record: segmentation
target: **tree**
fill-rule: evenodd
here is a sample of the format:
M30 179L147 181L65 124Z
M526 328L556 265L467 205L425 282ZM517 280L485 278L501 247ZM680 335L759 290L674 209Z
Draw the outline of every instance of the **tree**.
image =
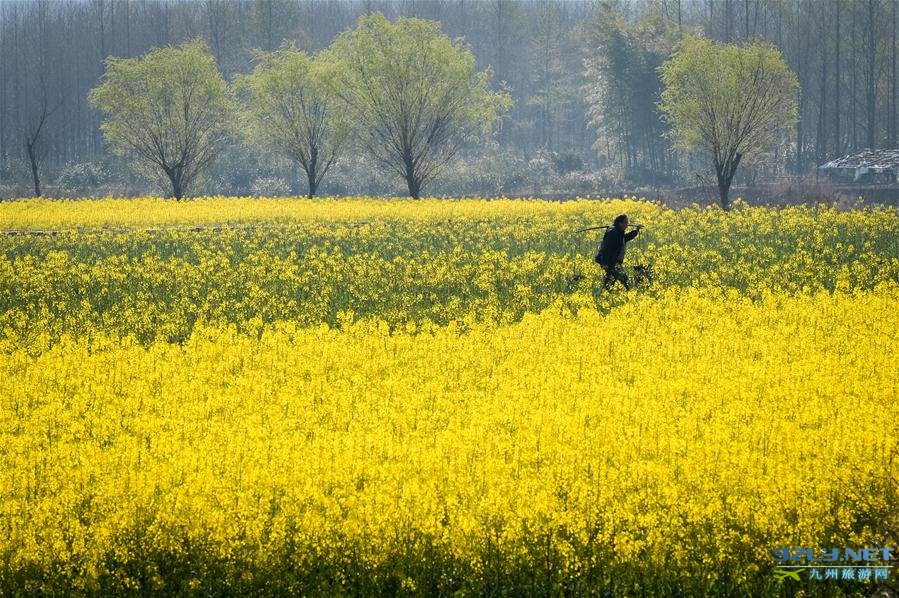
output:
M142 55L157 45L178 44L199 34L206 39L224 80L252 69L252 48L277 50L282 39L292 40L309 55L327 46L362 14L380 10L390 18L414 15L441 19L443 30L451 39L462 35L478 59L479 70L490 64L493 90L505 80L516 106L505 115L497 135L504 153L520 157L542 145L589 155L599 127L601 152L630 171L630 181L643 184L668 184L672 177L691 177L693 155L674 152L661 134L667 126L658 117L656 89L661 89L655 67L671 55L669 31L702 31L718 41L752 38L776 43L801 85L798 95L800 118L773 169L809 175L813 163L867 147L895 147L899 133L899 26L899 2L880 0L526 0L365 0L350 2L275 0L66 0L0 0L0 176L4 188L15 185L15 194L34 193L26 139L40 128L34 151L42 193L65 164L106 159L100 114L87 102L89 91L99 83L107 54L128 58ZM224 176L234 186L220 191L243 194L258 173L255 160L237 160ZM607 24L611 55L604 54L591 30L598 24ZM605 88L599 76L603 67L619 75ZM43 70L48 116L41 127L43 104L40 74ZM582 61L581 45L586 47L592 70L589 82ZM346 177L366 175L362 164ZM291 175L278 163L277 177ZM609 111L595 108L607 99ZM734 185L745 172L741 163ZM595 13L608 12L601 23Z
M401 18L391 24L380 12L359 18L356 29L341 33L328 51L329 58L341 62L341 93L351 110L354 122L361 124L357 138L360 145L385 167L405 178L410 196L418 198L423 186L437 176L442 168L458 151L466 141L488 133L492 125L512 103L508 95L491 91L488 86L491 70L477 71L474 56L461 39L452 40L442 33L439 23L415 18Z
M313 198L320 183L343 148L349 132L349 121L344 107L333 84L338 66L322 57L311 58L292 44L286 44L273 53L262 52L256 53L259 63L251 74L237 78L235 85L241 99L245 114L249 117L251 136L285 154L302 168L308 181L308 196Z
M875 0L867 0L866 10L867 14L867 58L865 64L866 90L867 147L871 149L877 149L876 109L877 105L877 83L879 76L877 69L877 30L879 1Z
M46 149L42 135L50 115L46 94L46 89L43 85L38 110L33 121L27 124L23 133L24 145L31 172L35 197L40 197L42 194L40 182L40 165L46 155Z
M19 134L31 174L34 196L42 196L41 175L42 166L53 140L50 128L51 117L62 105L62 101L54 101L51 107L51 98L56 90L52 86L53 80L51 68L53 57L45 40L50 23L50 5L46 0L42 0L31 5L31 14L35 20L30 31L26 29L25 34L30 37L35 48L24 57L19 66L25 76L21 88L23 95L29 99L20 113L20 130Z
M142 57L129 59L108 58L101 84L90 92L89 99L105 116L100 130L116 152L133 158L138 170L168 189L177 200L195 189L203 173L212 163L227 137L227 123L231 110L229 91L204 43L194 40L179 46L154 50Z
M679 36L679 29L656 15L650 15L631 25L618 15L612 3L599 3L594 19L585 27L585 70L588 82L585 88L590 124L598 131L594 148L619 162L626 176L638 181L656 184L671 172L672 164L666 159L670 151L670 145L663 135L667 128L657 107L662 87L658 68L670 54Z
M721 207L726 210L730 208L729 189L737 168L744 158L756 158L779 143L797 120L796 92L799 82L783 60L777 49L762 42L740 46L718 43L703 38L687 37L677 47L675 53L661 68L664 89L659 106L671 125L671 136L686 149L703 148L711 153L718 183Z
M575 69L568 69L565 60L566 51L565 44L566 40L560 13L560 7L556 1L544 1L538 8L538 19L530 39L531 51L534 57L531 79L532 91L524 105L533 108L534 119L538 124L536 129L539 146L551 150L557 150L562 126L566 122L579 94L577 86L574 82Z

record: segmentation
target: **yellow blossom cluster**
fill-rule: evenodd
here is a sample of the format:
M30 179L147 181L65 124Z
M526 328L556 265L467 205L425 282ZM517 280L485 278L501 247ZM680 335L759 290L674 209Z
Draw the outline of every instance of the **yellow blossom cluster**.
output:
M648 202L422 201L208 200L181 203L134 200L0 205L5 230L42 233L3 236L0 257L0 594L149 592L223 594L521 594L774 595L786 590L773 576L772 549L785 546L892 546L899 519L899 256L895 246L899 217L886 210L839 212L825 208L672 211ZM571 256L570 229L605 220L623 210L648 227L635 261L653 258L657 280L643 290L604 292L586 254ZM588 277L572 290L559 282L578 269ZM872 585L849 581L841 591L871 591Z
M180 342L187 338L195 324L232 325L249 332L251 322L271 323L287 320L304 325L338 326L343 316L380 319L393 326L479 322L510 323L559 301L608 309L620 303L621 296L601 293L602 271L591 261L603 231L575 232L581 228L608 223L620 211L646 226L629 246L627 264L652 264L655 286L643 290L650 295L671 287L731 289L758 300L767 291L794 294L872 289L879 284L899 281L899 217L893 209L872 209L843 212L821 206L768 209L740 205L729 214L716 209L671 210L657 203L631 200L550 202L535 200L317 200L208 198L185 202L144 199L65 201L33 200L0 204L0 295L0 337L43 347L65 333L134 335L145 343L157 338Z

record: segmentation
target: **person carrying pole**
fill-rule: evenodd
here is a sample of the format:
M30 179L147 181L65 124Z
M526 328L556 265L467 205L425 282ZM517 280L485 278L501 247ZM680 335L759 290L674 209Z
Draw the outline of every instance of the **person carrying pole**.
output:
M604 235L600 249L594 260L604 269L606 274L603 285L605 289L610 289L617 279L626 289L630 288L627 275L621 268L625 257L626 243L632 240L637 236L642 225L634 225L634 231L625 232L629 225L628 215L620 214L614 220L613 225L609 227Z

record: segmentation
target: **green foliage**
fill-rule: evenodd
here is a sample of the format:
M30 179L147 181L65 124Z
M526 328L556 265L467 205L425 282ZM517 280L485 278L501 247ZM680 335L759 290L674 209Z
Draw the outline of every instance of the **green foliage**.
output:
M387 169L405 178L411 197L418 197L422 186L439 175L441 169L461 148L465 142L486 136L502 113L512 105L508 94L492 92L488 87L491 70L477 71L475 57L461 39L452 40L441 32L439 23L415 18L402 18L391 24L380 12L359 19L356 28L340 35L325 55L341 65L339 72L340 95L347 101L354 122L365 125L357 130L356 141Z
M699 37L687 37L679 44L673 57L662 66L661 71L665 87L659 105L671 125L671 137L686 149L701 148L711 153L718 180L722 205L726 210L729 206L727 194L734 173L742 159L757 159L781 142L798 117L797 100L798 82L776 48L764 43L756 43L739 46L719 43Z
M669 21L656 14L650 14L635 24L628 23L611 3L601 3L593 19L584 29L586 74L588 83L586 90L587 111L590 122L597 130L596 150L618 163L624 172L631 173L640 166L649 168L657 176L669 174L673 171L673 164L669 157L671 147L664 136L667 127L657 106L662 89L658 68L671 53L680 36L679 30Z
M665 88L660 105L672 125L672 136L685 148L703 147L712 151L719 147L734 147L745 155L758 154L773 147L796 122L797 115L796 94L799 84L777 49L767 44L759 43L740 46L718 43L704 38L688 37L679 45L675 54L661 70Z
M538 18L530 37L530 50L536 58L528 70L533 91L523 104L530 108L531 125L536 128L538 135L536 140L541 147L552 150L559 146L561 129L564 123L571 120L571 116L581 105L580 75L581 67L579 53L572 36L565 31L561 16L560 6L550 1L538 4ZM572 64L572 56L577 63Z
M257 52L258 65L251 74L237 77L235 84L244 114L244 129L251 139L282 153L298 164L306 174L310 198L314 195L320 183L344 147L350 130L350 121L335 84L340 65L323 57L311 57L291 44L286 44L273 53Z
M151 180L165 186L178 199L194 190L226 140L229 117L232 109L229 91L204 43L200 41L191 41L180 46L156 49L139 58L121 59L111 57L106 60L106 71L99 86L92 90L89 97L91 103L105 115L101 128L105 138L115 151L132 159L135 169Z
M572 172L584 170L584 162L581 156L575 153L569 152L566 152L553 155L553 163L555 171L559 174L564 175Z

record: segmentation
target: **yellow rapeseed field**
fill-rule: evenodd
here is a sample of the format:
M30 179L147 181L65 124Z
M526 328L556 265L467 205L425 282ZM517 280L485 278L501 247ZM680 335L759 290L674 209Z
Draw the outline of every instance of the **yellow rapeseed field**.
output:
M149 199L69 202L23 200L0 208L0 426L0 593L128 593L142 591L215 594L538 594L747 595L871 593L882 581L816 582L774 578L773 548L786 546L837 547L896 546L899 506L899 215L887 209L841 212L824 207L671 210L645 201L327 200L209 198L181 203ZM571 232L625 211L648 227L628 251L628 262L652 262L656 281L640 289L604 291L591 260L596 238Z

